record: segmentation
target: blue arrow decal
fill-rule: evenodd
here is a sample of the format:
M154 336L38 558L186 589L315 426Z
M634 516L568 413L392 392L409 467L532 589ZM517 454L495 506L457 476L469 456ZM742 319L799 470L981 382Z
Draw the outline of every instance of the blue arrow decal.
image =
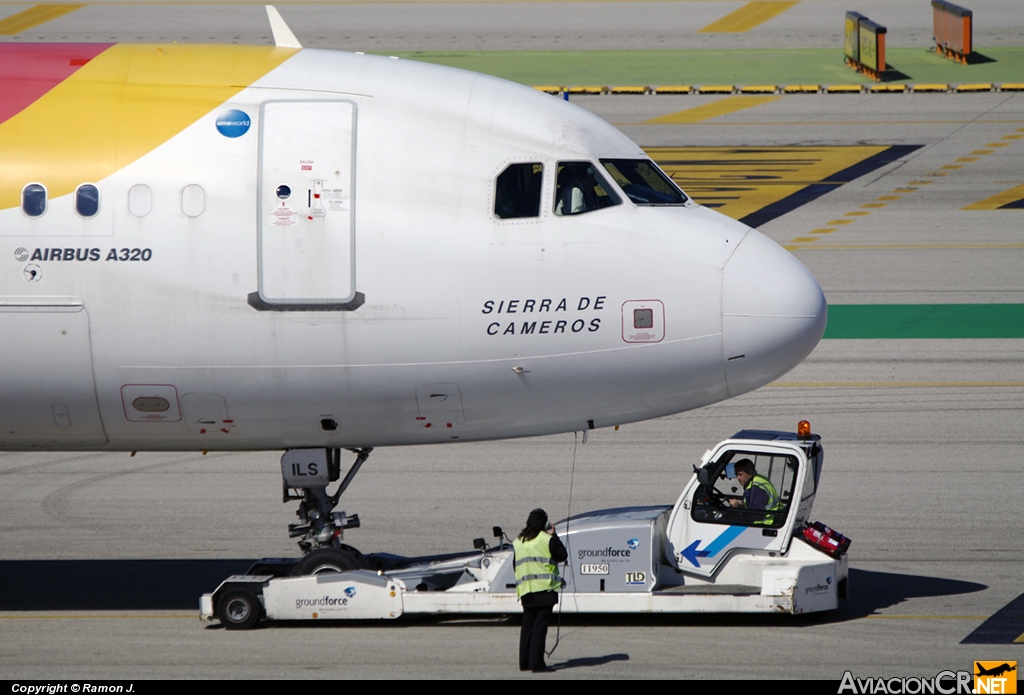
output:
M699 539L690 544L687 548L683 549L680 554L692 564L696 567L701 567L697 559L701 557L713 557L724 549L744 531L746 527L742 526L730 526L704 548L704 550L698 550L701 540Z

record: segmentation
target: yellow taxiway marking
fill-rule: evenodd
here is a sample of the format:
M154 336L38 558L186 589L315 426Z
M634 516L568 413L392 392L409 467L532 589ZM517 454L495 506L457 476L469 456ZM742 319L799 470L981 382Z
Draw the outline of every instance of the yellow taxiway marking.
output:
M700 33L738 32L746 32L766 22L798 4L798 2L775 2L753 1L699 30Z
M991 197L969 205L962 208L962 210L993 210L998 209L1004 206L1024 199L1024 185L1020 185Z
M846 225L850 224L853 220L847 220L838 219L827 222L828 225Z
M817 388L950 388L983 388L996 387L1019 388L1024 387L1024 382L941 382L910 381L906 382L775 382L768 385L770 387Z
M642 123L646 125L671 125L695 123L720 116L740 111L779 99L781 96L737 96L722 99L717 101L648 120Z
M816 242L818 238L810 237L800 237L792 240L792 243L805 243Z
M837 147L655 147L645 148L648 155L678 184L698 202L736 219L740 219L796 194L808 187L826 180L885 150L886 146L841 146ZM754 99L758 97L738 97L742 99Z
M811 230L810 234L825 234L832 233L836 231L834 228L820 228L818 229Z
M850 244L846 245L838 244L817 245L812 248L819 250L970 250L993 249L1024 249L1024 243L977 243L975 244L870 244L856 245ZM787 247L787 249L796 247Z
M954 161L959 162L973 162L978 161L979 157L960 157L962 158L958 158Z
M14 35L33 28L42 24L70 13L85 6L81 4L70 4L64 5L44 4L35 6L6 18L0 21L0 35Z
M852 211L850 212L844 213L844 216L854 216L852 217L861 216L865 216L871 214L869 211Z
M991 143L987 143L984 147L1007 147L1011 144L1009 143L995 142Z
M885 195L887 196L878 196L875 200L884 201L894 201L899 200L903 197L901 196Z
M941 167L940 168L940 169L945 170L954 170L963 168L963 165L945 165Z
M1019 140L1023 138L1024 138L1024 135L1005 135L1000 139L1013 140Z
M993 150L976 150L971 152L971 154L978 155L986 155L991 154L995 151Z
M1017 637L1014 641L1014 643L1024 643L1024 633L1021 634L1021 635Z

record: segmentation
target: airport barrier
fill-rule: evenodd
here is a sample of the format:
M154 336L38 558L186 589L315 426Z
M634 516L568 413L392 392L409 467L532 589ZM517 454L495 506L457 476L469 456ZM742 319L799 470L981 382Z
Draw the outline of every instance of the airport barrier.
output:
M972 37L973 15L972 11L954 4L945 0L932 0L934 41L936 52L959 63L966 64L972 51Z
M610 92L612 94L649 94L653 89L649 86L641 85L619 85L611 87Z
M574 95L579 95L583 94L588 95L606 94L609 90L607 86L593 85L576 85L568 88L568 93Z
M897 84L892 83L871 85L847 84L819 85L810 84L780 85L663 85L659 86L633 85L611 86L588 85L570 86L534 85L534 89L558 96L611 94L634 95L669 95L692 94L716 95L739 94L798 94L931 93L1024 92L1024 82L1007 82L1003 83L977 83L945 84L941 83Z
M875 85L870 85L868 88L869 93L903 93L907 91L907 86L902 84L879 84Z
M735 87L732 85L704 85L697 88L697 93L702 94L730 94L735 91Z
M665 94L690 94L692 90L691 85L664 85L657 87L653 92L660 95Z

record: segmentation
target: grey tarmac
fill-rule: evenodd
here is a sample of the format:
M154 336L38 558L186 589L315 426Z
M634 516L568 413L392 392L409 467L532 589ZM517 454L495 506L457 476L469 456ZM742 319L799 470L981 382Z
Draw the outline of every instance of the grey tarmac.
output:
M1021 645L960 645L961 640L1024 590L1024 539L1019 508L1024 460L1024 344L1018 340L826 340L805 362L773 386L699 411L590 433L585 446L573 434L505 442L376 450L340 505L365 524L346 538L361 550L421 554L465 549L496 524L514 534L531 508L543 505L553 517L604 507L672 502L705 449L742 428L791 429L803 418L823 437L827 458L814 516L851 538L851 599L833 616L566 617L550 678L811 678L933 676L943 670L970 670L973 660L1019 660ZM23 585L2 588L6 608L0 615L0 679L117 678L519 678L514 656L519 632L514 618L272 626L241 634L201 624L192 606L166 608L176 597L104 595L103 580L123 566L143 579L156 577L147 560L192 561L207 568L220 561L297 554L284 529L294 519L292 505L281 504L278 453L122 453L0 453L0 585L14 568L34 582L63 591L65 610L35 611L39 598ZM704 97L604 96L576 100L646 146L923 145L922 149L764 225L762 231L788 247L815 273L831 303L1020 303L1024 294L1024 210L963 210L966 206L1024 183L1024 140L1012 139L990 156L971 153L1024 128L1024 94L924 95L793 96L699 123L673 126L640 125L644 120L701 104ZM262 37L260 7L219 5L190 11L203 14L181 30L199 39L233 40L231 22ZM933 181L813 242L793 242L883 195L925 179ZM150 37L111 4L80 11L112 13L95 24L120 40ZM574 4L578 17L600 17L610 4ZM469 24L452 28L453 46L473 46ZM343 5L367 16L389 5ZM426 5L413 4L385 16L413 15ZM763 31L735 38L736 42L768 41ZM680 3L698 14L720 3ZM999 29L1019 38L1021 18ZM98 595L113 604L101 609L87 603ZM312 7L285 6L298 19ZM809 28L823 36L832 28L820 23ZM685 31L681 42L705 40ZM425 51L447 47L424 40ZM0 15L23 8L3 4ZM88 577L67 570L87 566Z

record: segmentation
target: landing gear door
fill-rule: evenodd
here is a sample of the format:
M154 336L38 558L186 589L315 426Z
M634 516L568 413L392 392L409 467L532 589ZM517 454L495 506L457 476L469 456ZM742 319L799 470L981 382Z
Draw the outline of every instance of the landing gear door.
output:
M787 549L797 515L797 503L806 467L806 459L798 447L793 447L745 443L736 447L726 446L717 451L704 466L698 480L686 490L669 519L668 538L673 559L679 569L709 577L731 553L737 550L784 553Z
M268 305L298 306L341 305L355 299L354 172L356 105L349 101L271 101L261 104L258 229L258 250L259 298Z

